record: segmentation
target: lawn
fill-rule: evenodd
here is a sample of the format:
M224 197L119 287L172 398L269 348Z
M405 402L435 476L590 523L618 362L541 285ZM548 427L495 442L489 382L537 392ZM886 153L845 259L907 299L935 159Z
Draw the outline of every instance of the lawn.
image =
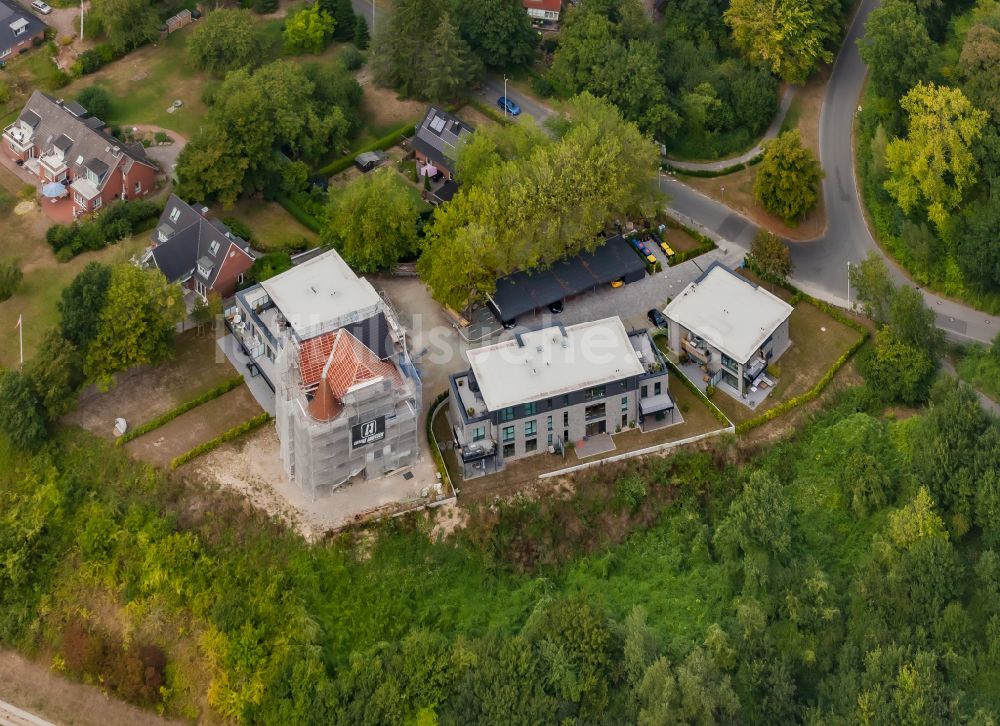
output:
M291 216L285 209L275 202L241 199L229 210L220 210L218 214L222 217L233 217L248 225L253 232L252 248L266 252L277 251L293 251L316 246L319 242L318 236Z
M795 306L789 321L791 346L768 370L771 377L779 379L775 389L765 400L764 404L756 409L750 409L722 391L717 391L711 400L736 424L748 420L781 403L810 390L845 352L857 341L860 335L856 330L837 321L808 302L803 301Z

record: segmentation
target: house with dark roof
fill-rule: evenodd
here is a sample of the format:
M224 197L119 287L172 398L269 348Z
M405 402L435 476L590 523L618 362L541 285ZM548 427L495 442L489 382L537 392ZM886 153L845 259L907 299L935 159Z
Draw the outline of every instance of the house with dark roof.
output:
M196 208L171 194L156 228L151 233L152 245L141 260L143 265L159 269L170 282L178 282L204 298L213 291L225 299L232 296L255 260L248 242L237 236L220 220L208 217L206 207Z
M460 147L474 131L473 127L446 112L431 105L427 111L414 136L409 142L417 160L423 167L432 166L442 173L447 180L452 178L458 151Z
M31 48L36 38L40 42L44 39L44 35L47 25L36 16L28 12L13 0L0 0L0 60L5 60L16 54L25 52Z
M72 200L74 217L95 211L118 199L125 200L144 196L155 189L157 168L147 156L141 144L127 144L110 135L101 120L93 117L77 102L65 102L37 91L32 95L15 121L3 130L3 147L6 154L38 178L40 187L53 182L60 182L67 188Z

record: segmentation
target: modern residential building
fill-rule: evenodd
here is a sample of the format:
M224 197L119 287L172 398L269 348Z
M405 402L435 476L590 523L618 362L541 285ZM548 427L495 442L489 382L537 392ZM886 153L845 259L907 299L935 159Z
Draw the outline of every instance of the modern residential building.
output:
M516 335L514 339L467 351L470 370L451 376L449 417L466 477L492 473L508 462L543 452L561 451L566 444L639 425L644 428L673 415L674 404L669 394L666 361L645 330L627 332L620 318L613 317L569 326L558 325Z
M328 493L353 477L375 478L413 464L419 455L418 429L421 395L420 379L406 351L405 336L391 308L366 279L357 277L336 251L328 251L248 289L238 292L227 322L259 374L263 375L275 391L276 420L283 465L288 476L311 496Z
M224 299L232 296L255 260L250 244L231 232L222 221L208 216L208 208L203 206L196 208L188 204L175 195L170 195L158 224L151 234L152 245L141 260L144 265L158 268L170 282L178 282L204 299L209 293L216 292Z
M673 353L686 356L703 366L710 383L726 385L742 397L765 372L768 364L782 355L790 345L789 324L792 306L716 261L699 277L685 288L663 311L668 321L668 344Z
M7 60L17 53L25 52L30 49L35 41L41 44L47 25L36 16L28 12L13 0L0 0L0 60Z
M37 177L40 186L59 181L67 188L72 201L74 217L95 211L117 199L129 199L144 196L155 189L157 168L147 157L141 144L125 144L109 134L103 121L89 115L86 109L76 102L66 102L36 91L31 96L16 120L5 128L3 135L5 153Z
M557 25L559 21L562 3L562 0L522 0L522 4L534 25L541 28L549 28Z
M417 162L421 165L421 174L428 165L433 167L447 179L452 179L458 150L466 138L474 132L474 128L450 114L431 105L410 141L411 147L414 151Z

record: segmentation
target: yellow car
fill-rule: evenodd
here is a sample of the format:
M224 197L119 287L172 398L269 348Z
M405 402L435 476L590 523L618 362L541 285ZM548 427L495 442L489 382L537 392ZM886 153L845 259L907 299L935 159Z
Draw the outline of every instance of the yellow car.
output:
M619 278L620 279L613 280L610 284L611 287L617 289L617 288L621 288L624 284L624 283L623 279Z

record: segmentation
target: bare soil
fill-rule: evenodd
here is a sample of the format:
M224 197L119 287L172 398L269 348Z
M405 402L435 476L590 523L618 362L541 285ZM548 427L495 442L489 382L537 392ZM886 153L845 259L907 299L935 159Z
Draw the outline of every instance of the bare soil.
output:
M378 135L400 126L407 121L419 122L426 110L427 104L420 101L401 99L395 90L379 87L372 78L370 70L366 66L357 75L358 83L362 85L363 95L360 113L364 126L371 130L374 134Z
M175 343L173 359L155 366L138 368L120 375L117 384L106 392L88 389L76 409L64 418L67 423L78 425L105 439L114 439L113 430L115 418L123 416L132 428L141 424L212 388L238 374L216 344L214 335L198 335L197 331L192 330L178 336Z
M66 726L134 726L138 724L180 724L184 722L170 720L105 695L97 688L68 680L50 671L45 665L31 661L13 652L0 650L0 699L52 722Z
M240 386L217 398L191 410L143 436L128 443L126 448L133 456L162 467L167 467L172 459L260 414L262 410L247 386Z

